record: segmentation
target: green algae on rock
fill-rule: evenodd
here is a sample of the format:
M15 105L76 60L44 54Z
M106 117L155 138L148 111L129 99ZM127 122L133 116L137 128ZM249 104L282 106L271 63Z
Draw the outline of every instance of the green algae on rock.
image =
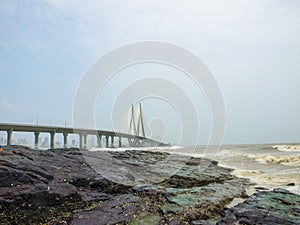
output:
M238 224L266 224L264 225L283 224L289 225L292 224L300 224L300 196L292 193L284 189L277 188L272 191L263 191L256 193L248 198L245 202L241 203L234 207L230 209L225 210L222 214L222 218L219 219L218 224L221 225L230 224L234 222Z

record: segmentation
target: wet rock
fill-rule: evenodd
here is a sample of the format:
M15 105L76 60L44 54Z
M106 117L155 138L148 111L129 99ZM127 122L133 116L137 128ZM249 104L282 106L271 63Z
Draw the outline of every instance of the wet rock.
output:
M208 220L199 220L195 221L193 221L192 220L191 225L213 225L216 223L214 221Z
M270 190L268 188L262 187L255 187L256 190Z
M74 210L89 208L92 204L110 199L110 193L112 188L122 191L127 188L122 185L116 184L100 176L86 164L78 149L70 149L69 151L57 150L39 151L24 147L16 146L5 148L0 159L0 221L4 224L38 224L42 222L48 222L59 217L72 214ZM101 182L105 183L102 189L98 188L94 188L91 182Z
M275 189L272 191L263 191L256 193L248 198L245 202L241 203L234 207L223 211L222 216L217 223L218 225L233 224L264 224L268 225L275 224L300 224L300 196L292 193L284 189Z
M124 194L126 195L121 195L114 197L108 201L101 204L91 210L78 213L74 214L69 224L74 225L96 224L101 225L121 223L134 220L135 218L135 214L141 203L141 199L139 197L129 194Z
M41 151L19 146L12 146L4 149L0 157L0 221L4 224L70 224L74 225L89 224L214 224L221 215L218 224L233 224L238 221L245 224L253 222L253 217L260 219L264 218L264 222L269 223L276 221L287 222L296 222L290 218L296 218L300 213L297 203L291 201L291 194L282 189L273 190L273 197L264 198L266 202L256 205L255 201L260 201L263 197L250 196L240 208L224 209L234 198L247 198L244 188L250 184L248 180L237 178L231 175L232 170L218 166L216 161L157 152L141 151L106 151L100 152L80 151L76 149L56 149ZM276 215L280 212L295 216L288 218Z
M189 158L182 156L174 156L170 158L170 155L166 153L158 153L139 151L128 151L112 153L114 158L121 159L132 167L138 166L138 169L143 172L145 180L153 179L158 181L157 183L144 185L143 182L133 185L129 192L140 197L140 201L134 213L136 220L132 221L135 224L142 224L141 221L147 221L151 218L155 218L155 222L149 224L190 224L191 220L204 219L218 216L221 210L236 197L241 197L245 196L244 187L250 183L246 180L233 177L230 173L232 170L226 168L218 167L215 161L193 158ZM80 224L81 213L71 220L74 224ZM84 216L85 223L93 224L93 219L89 220L88 216ZM156 179L161 177L165 178L164 180ZM136 173L137 180L141 180ZM88 215L94 215L91 211ZM159 162L157 166L154 162ZM158 178L157 174L161 175Z
M176 214L180 211L181 207L176 204L164 203L166 204L164 204L159 208L161 209L163 214L172 214L170 213Z

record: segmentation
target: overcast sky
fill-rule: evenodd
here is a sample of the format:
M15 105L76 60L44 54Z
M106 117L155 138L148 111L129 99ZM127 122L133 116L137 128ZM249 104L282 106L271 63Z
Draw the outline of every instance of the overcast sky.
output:
M211 70L223 94L226 107L226 124L225 143L257 143L300 142L300 62L300 0L281 0L173 1L140 0L130 1L105 1L45 0L27 1L11 0L0 2L0 122L35 123L57 125L72 124L72 113L74 96L81 79L89 67L100 57L116 47L137 41L154 40L169 42L183 47L195 53ZM167 141L175 142L178 137L176 117L171 117L174 121L166 121ZM100 128L111 129L109 113L99 112L98 123ZM145 105L144 115L148 119L159 117L159 111L152 111ZM177 73L169 69L157 68L153 69L162 76L167 73ZM109 85L117 94L121 86L117 81ZM167 106L161 108L161 117L168 112ZM111 102L106 95L102 103ZM209 137L209 132L205 131L204 137ZM135 72L144 70L142 68L136 68ZM125 74L135 73L129 69ZM179 73L177 82L181 82ZM207 113L204 108L203 116ZM196 94L193 99L197 99Z

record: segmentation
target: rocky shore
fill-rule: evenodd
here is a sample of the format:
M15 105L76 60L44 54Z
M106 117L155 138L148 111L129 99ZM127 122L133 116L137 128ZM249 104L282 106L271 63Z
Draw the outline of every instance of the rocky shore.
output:
M246 195L245 188L251 184L248 180L237 178L231 175L231 169L218 166L216 161L148 151L100 152L81 151L74 149L33 150L29 148L20 146L5 147L0 154L0 224L70 224L74 225L85 224L99 225L110 224L221 224L300 224L300 196L291 193L282 189L276 189L272 191L262 191L250 196ZM225 208L234 198L243 198L243 202L231 208Z

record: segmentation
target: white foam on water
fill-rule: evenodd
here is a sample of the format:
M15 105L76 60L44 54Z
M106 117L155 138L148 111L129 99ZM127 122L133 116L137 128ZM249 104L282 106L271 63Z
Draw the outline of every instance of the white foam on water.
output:
M234 157L244 155L244 153L238 152L233 151L228 149L224 149L220 151L219 156Z
M293 193L300 195L300 186L293 186L289 187L286 187L286 189Z
M235 168L232 173L234 176L242 178L246 178L250 179L251 182L257 183L257 185L272 190L270 189L279 188L284 188L296 194L300 194L300 174L298 173L293 174L279 173L273 173L273 174L261 172L262 171L252 170L246 170ZM293 186L288 186L288 184L293 184Z
M265 154L247 154L246 156L250 159L256 160L257 162L264 163L285 164L283 165L300 165L300 155L292 156L277 155Z
M276 145L272 146L272 148L279 150L277 151L292 152L300 152L300 145Z
M300 155L295 151L277 151L277 147L272 149L262 145L261 147L257 146L251 147L250 145L247 149L235 148L237 149L231 148L222 150L222 157L218 158L220 166L228 167L233 169L232 175L242 178L248 178L252 182L258 184L254 186L264 187L270 190L277 188L284 188L296 194L300 194Z
M119 147L110 148L100 147L102 148L97 148L95 147L88 150L90 151L123 151L132 150L149 151L167 151L169 152L175 150L183 149L185 147L183 146L165 146L161 147L125 147L117 148Z

